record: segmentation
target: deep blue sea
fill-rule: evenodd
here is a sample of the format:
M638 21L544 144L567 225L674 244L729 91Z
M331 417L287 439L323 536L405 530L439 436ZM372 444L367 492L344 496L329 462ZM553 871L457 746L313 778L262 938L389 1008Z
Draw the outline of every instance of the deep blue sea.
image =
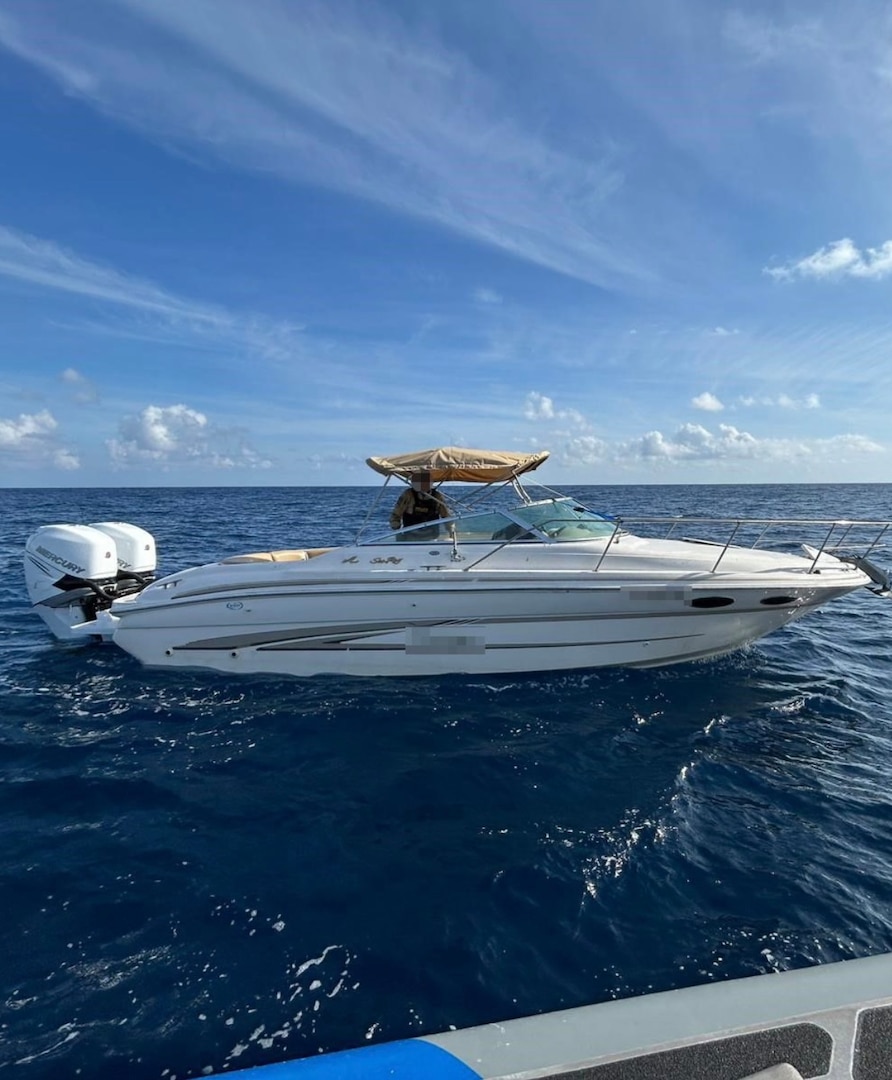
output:
M892 604L860 591L730 657L661 669L406 680L325 678L303 680L147 670L112 646L71 648L54 642L27 603L22 574L23 544L36 526L53 522L132 521L155 534L164 573L241 551L344 542L375 496L375 488L0 490L0 1066L24 1080L174 1080L660 990L892 951ZM892 518L892 485L587 487L573 492L592 507L617 513Z

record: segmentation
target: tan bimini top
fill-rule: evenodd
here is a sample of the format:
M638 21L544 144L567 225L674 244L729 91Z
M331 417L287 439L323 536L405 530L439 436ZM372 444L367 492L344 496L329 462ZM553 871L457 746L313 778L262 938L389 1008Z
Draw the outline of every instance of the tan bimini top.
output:
M549 457L548 451L529 454L455 447L443 447L389 457L372 457L365 459L371 468L385 476L398 476L408 481L416 473L429 473L432 482L456 481L476 483L488 483L505 481L535 469Z

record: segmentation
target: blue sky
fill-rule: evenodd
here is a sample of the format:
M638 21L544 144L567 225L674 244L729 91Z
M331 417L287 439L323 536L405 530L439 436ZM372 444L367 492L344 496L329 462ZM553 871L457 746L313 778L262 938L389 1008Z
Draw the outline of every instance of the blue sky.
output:
M363 459L444 444L552 451L542 478L554 483L888 481L892 462L892 5L877 3L563 0L0 0L0 486L375 483Z

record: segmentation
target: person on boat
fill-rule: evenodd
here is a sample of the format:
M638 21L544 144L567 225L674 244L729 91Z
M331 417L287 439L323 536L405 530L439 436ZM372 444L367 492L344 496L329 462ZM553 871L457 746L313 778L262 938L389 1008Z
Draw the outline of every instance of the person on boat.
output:
M410 487L401 494L394 507L390 517L390 527L395 530L438 520L453 516L440 493L431 489L431 475L427 472L419 472L412 476ZM410 534L407 539L425 540L435 538L439 535L439 527L433 526L429 529L420 529Z

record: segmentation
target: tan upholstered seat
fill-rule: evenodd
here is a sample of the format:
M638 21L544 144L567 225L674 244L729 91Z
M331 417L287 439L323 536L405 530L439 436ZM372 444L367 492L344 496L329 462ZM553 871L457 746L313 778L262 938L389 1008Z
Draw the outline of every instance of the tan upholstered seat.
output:
M280 562L303 561L325 553L333 549L327 548L299 549L292 549L244 554L229 557L220 561L225 564L231 564L255 562Z

